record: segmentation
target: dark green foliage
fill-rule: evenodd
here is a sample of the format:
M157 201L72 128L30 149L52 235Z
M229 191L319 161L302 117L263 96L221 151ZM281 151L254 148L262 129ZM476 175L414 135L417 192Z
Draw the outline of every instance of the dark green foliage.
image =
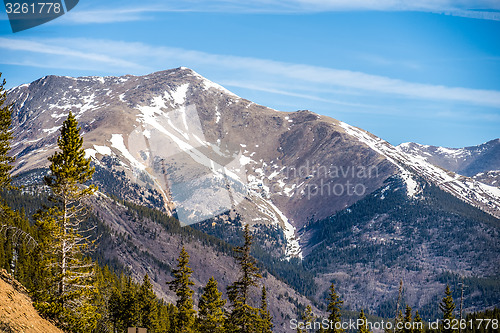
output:
M214 333L221 333L225 331L224 325L226 320L225 316L224 305L226 304L226 300L222 299L222 293L218 289L218 283L212 276L204 288L204 290L199 302L199 311L197 328L199 332Z
M413 321L412 318L412 308L408 305L406 305L405 312L403 320L404 325L402 331L404 333L412 333L413 331L412 327L410 326Z
M168 332L171 320L175 310L171 305L159 300L152 290L152 286L148 276L145 276L141 285L137 284L123 274L119 277L112 273L108 278L110 282L107 288L99 291L106 294L105 302L107 305L107 309L102 310L108 320L103 321L102 327L97 332L109 331L122 333L127 332L127 328L138 326L147 328L148 332L155 333L161 332L162 333Z
M327 299L328 303L327 310L329 314L328 318L329 322L334 324L330 324L331 327L325 332L330 333L340 333L344 332L344 330L336 327L335 324L341 322L341 307L343 302L337 294L333 282L330 287L330 292Z
M449 286L447 284L445 292L445 296L439 305L439 310L443 313L443 317L442 317L444 324L441 329L443 333L454 333L457 331L451 328L453 327L446 328L446 324L450 324L447 326L451 326L451 322L454 318L455 320L454 311L456 307L453 300L452 293Z
M229 319L230 330L234 332L245 333L252 333L258 330L260 323L260 318L259 309L250 305L250 292L252 287L257 287L257 280L262 277L256 264L255 260L251 255L252 236L248 224L244 228L244 246L234 248L234 255L240 270L240 278L227 288L229 299L231 303L232 309Z
M148 275L146 274L144 277L143 282L140 288L138 293L137 298L139 317L138 321L140 326L148 329L148 332L155 333L159 331L158 317L158 302Z
M313 221L305 228L313 237L309 244L318 244L304 260L303 266L311 272L317 274L335 271L348 272L355 267L361 267L363 271L373 272L373 280L382 276L383 272L406 271L418 272L422 270L429 275L430 282L439 279L442 271L431 271L423 266L416 255L423 243L430 257L438 260L442 256L451 262L458 261L467 262L474 267L484 267L493 272L500 248L500 244L497 240L500 232L498 219L471 206L430 184L425 184L421 198L417 200L409 200L402 182L396 178L389 178L387 182L388 189L384 193L384 200L381 199L381 190L374 192L350 207L324 220ZM469 292L464 301L464 308L476 307L483 308L495 305L500 297L500 285L498 276L493 274L489 277L471 277ZM375 314L388 318L394 316L393 300L381 302ZM420 314L426 318L436 318L440 316L435 300L420 309ZM385 238L385 242L375 241L359 236L365 234L378 234Z
M304 328L303 329L299 328L297 328L297 333L308 333L312 331L309 327L314 327L314 322L315 322L317 318L314 314L310 305L307 305L304 312L303 312L301 316L301 320L304 324Z
M173 325L174 329L173 332L186 333L194 332L195 315L195 311L193 308L193 291L191 288L194 284L191 280L192 269L188 266L189 262L189 255L183 247L177 260L178 261L177 268L171 271L174 278L174 280L167 283L170 289L176 293L177 299L176 308L177 306L177 313Z
M261 305L259 310L260 312L261 321L258 333L272 333L273 324L272 323L272 318L268 309L267 298L267 291L264 285L262 288L261 301Z
M360 314L358 319L363 323L365 324L360 325L358 331L358 333L369 333L371 332L368 327L368 322L363 310L361 310Z
M465 318L468 328L461 332L470 333L498 333L500 330L500 308L493 308L495 309L485 311L468 314Z
M285 239L282 229L276 226L255 225L253 230L254 240L251 251L253 257L258 260L257 264L262 270L266 270L276 277L289 285L303 295L310 296L314 295L317 291L317 287L314 281L314 275L304 267L303 261L297 258L292 258L289 260L281 260L283 246ZM241 223L237 215L235 219L230 221L232 223L221 222L220 219L215 218L192 226L192 228L202 231L207 234L212 235L234 246L240 246L243 232ZM276 242L277 238L281 242Z
M84 199L94 193L96 189L93 185L87 187L83 184L91 179L94 169L90 167L90 159L86 159L79 127L75 117L70 111L68 118L63 123L58 141L59 150L49 157L50 165L50 173L44 178L51 191L53 206L40 211L36 216L38 230L41 237L39 244L41 258L40 262L45 273L43 284L47 287L37 293L34 304L38 311L51 318L60 322L66 329L78 332L88 332L95 328L100 315L96 313L96 309L92 301L96 296L97 291L94 278L94 267L89 258L85 257L85 251L90 246L89 237L82 234L81 224L84 220L85 210Z

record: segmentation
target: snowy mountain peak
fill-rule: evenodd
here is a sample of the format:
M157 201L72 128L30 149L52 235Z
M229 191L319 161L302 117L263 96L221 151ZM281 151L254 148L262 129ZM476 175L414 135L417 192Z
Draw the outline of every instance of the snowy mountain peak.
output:
M496 139L476 146L461 148L449 148L434 146L423 145L415 143L408 143L402 144L397 147L398 150L412 156L421 158L432 164L465 176L470 177L489 185L500 186L500 139Z

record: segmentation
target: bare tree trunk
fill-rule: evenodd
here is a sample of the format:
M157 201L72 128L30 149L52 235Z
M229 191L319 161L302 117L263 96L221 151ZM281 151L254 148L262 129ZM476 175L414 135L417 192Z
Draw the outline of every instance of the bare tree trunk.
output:
M62 235L61 252L61 278L59 288L59 293L62 298L66 288L65 284L67 264L67 253L66 234L66 229L68 225L67 206L67 200L65 197L63 200L63 222L62 231L63 237Z
M394 328L394 332L396 332L396 327L398 323L399 311L401 300L403 288L403 279L400 280L400 281L398 297L397 304L395 321Z

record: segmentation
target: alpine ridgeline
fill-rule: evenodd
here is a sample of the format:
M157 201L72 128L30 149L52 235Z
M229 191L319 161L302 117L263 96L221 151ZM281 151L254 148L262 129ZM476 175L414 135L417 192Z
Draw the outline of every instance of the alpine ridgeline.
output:
M73 112L82 128L87 157L92 156L96 169L94 180L100 191L133 203L159 209L178 218L181 222L235 245L243 224L251 224L257 246L253 253L266 269L299 292L323 302L333 279L347 307L368 309L371 313L392 316L399 280L405 279L405 300L423 315L434 316L436 310L431 308L447 283L459 282L462 275L478 288L465 298L466 309L489 307L500 294L498 283L500 251L499 235L500 217L500 188L480 182L479 172L489 172L487 166L494 161L498 164L498 154L476 156L474 149L465 148L475 160L452 165L443 157L414 144L395 147L370 133L337 120L307 111L283 112L264 107L239 97L187 68L178 68L143 76L101 77L70 77L48 76L8 91L8 101L14 103L14 134L13 153L17 158L14 171L18 184L31 185L40 181L48 166L47 158L56 150L58 130L69 112ZM174 253L163 253L178 241L143 236L131 219L124 218L124 207L114 206L106 200L96 200L95 206L106 224L117 233L129 233L128 242L147 253L152 269L160 270L165 255L173 262ZM143 261L125 257L127 251L116 244L113 258L136 272L144 272ZM218 271L230 268L221 261L221 265L205 265L204 276L222 276ZM169 293L158 281L152 281L161 295ZM202 266L204 257L212 255L201 250L196 253ZM277 287L267 291L271 296Z

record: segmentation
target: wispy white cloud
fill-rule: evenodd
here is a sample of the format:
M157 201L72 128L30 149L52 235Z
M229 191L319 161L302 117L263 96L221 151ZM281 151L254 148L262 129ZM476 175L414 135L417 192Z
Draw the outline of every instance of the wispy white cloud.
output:
M500 91L415 83L393 78L354 71L275 61L271 60L227 55L222 55L170 47L154 46L142 43L92 39L72 39L66 38L29 40L17 38L0 38L0 50L4 50L0 63L20 62L47 67L47 63L55 68L68 68L72 63L75 69L92 69L94 74L142 74L174 67L187 66L215 76L218 81L230 81L233 86L243 86L247 89L258 89L247 82L266 82L264 89L279 94L289 94L299 97L345 104L370 104L383 96L385 100L394 98L427 101L438 101L459 104L466 104L500 108ZM310 86L309 91L323 91L321 95L305 92L299 86ZM233 78L243 78L236 82Z
M96 10L74 11L68 13L60 19L60 23L72 23L76 24L111 23L123 22L140 21L148 19L148 15L146 14L153 12L153 10L141 8L135 8L131 9L106 9Z
M372 105L356 103L352 103L339 100L323 98L315 95L310 94L300 93L269 87L263 82L249 82L229 80L225 80L220 82L223 85L227 87L236 87L251 90L260 91L268 93L294 97L310 100L328 103L328 104L332 104L364 108L372 108L375 106Z
M121 7L116 6L112 8L100 7L93 9L76 10L69 12L57 22L64 24L84 24L109 23L140 21L151 20L156 14L168 12L192 12L196 10L187 8L183 9L180 7L171 7L164 4L154 5L148 4L144 4L144 6L138 7L131 6Z
M143 69L146 67L133 62L121 59L112 54L98 53L85 47L68 46L65 42L76 40L63 39L37 40L38 41L21 39L0 37L0 49L11 52L10 57L8 54L3 56L2 63L12 63L25 64L37 67L46 67L59 68L68 62L73 64L73 66L65 66L61 68L71 68L75 69L86 68L91 69L96 67L92 64L118 69L126 68ZM23 62L19 59L28 59Z
M154 1L138 6L136 2L123 0L119 2L112 1L108 3L96 2L91 10L89 5L77 7L58 22L63 23L83 24L90 23L107 23L148 20L159 13L168 12L218 12L241 13L304 13L350 11L410 11L436 13L470 18L492 20L500 20L500 1L494 0L460 0L456 1L450 0L255 0L251 1L231 0L216 0L208 1L204 0Z

